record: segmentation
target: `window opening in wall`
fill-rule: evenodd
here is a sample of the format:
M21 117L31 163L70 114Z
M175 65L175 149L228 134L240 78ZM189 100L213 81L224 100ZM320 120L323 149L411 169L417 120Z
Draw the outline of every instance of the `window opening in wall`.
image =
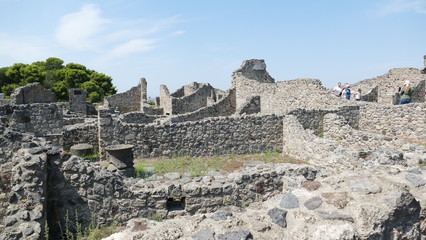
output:
M184 210L185 208L185 197L171 197L167 198L167 202L166 203L168 212L169 211L175 211Z
M82 93L82 91L80 90L74 90L74 94L77 95L81 95Z

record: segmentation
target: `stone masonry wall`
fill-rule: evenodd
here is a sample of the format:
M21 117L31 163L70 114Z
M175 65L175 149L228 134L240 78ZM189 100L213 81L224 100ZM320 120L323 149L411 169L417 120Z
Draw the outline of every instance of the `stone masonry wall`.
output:
M108 145L119 144L133 144L135 157L154 157L162 155L187 155L198 156L231 153L250 153L261 152L269 150L280 150L282 145L281 118L275 115L265 116L250 116L237 118L225 117L215 118L193 122L174 123L163 125L150 125L128 124L112 118L108 112L100 111L100 143L102 148Z
M313 79L301 79L271 83L263 83L247 78L241 77L233 80L236 86L236 108L239 109L248 101L253 97L260 96L261 112L263 114L286 114L293 110L300 109L313 110L317 109L326 110L335 110L342 106L353 105L354 103L336 97L324 88L319 80Z
M12 161L13 155L15 153L20 149L21 149L23 145L28 147L31 140L28 136L17 132L11 131L7 128L0 124L0 232L2 232L4 228L4 220L6 216L7 208L9 205L9 195L12 188L12 168L17 164Z
M359 128L359 107L355 106L347 105L349 106L344 106L337 110L312 110L298 109L290 112L289 114L296 116L299 122L303 127L305 129L309 129L314 130L314 132L318 134L323 132L323 122L325 114L334 113L338 115L343 117L348 123L351 127L355 128Z
M391 137L380 134L356 130L349 126L346 121L342 117L335 114L327 114L324 119L324 137L338 141L342 145L358 149L359 157L366 161L372 161L376 160L380 163L393 164L386 159L379 155L386 155L387 152L399 158L401 162L407 163L412 166L416 166L420 163L426 162L426 147L408 142L402 139L395 137Z
M413 103L401 105L385 105L370 103L360 104L360 117L359 126L361 130L376 133L378 133L392 137L397 137L417 141L421 143L426 143L426 103Z
M304 130L303 126L299 122L295 116L286 116L283 120L283 148L282 152L292 157L307 161L313 164L335 168L352 168L353 164L357 160L356 156L358 153L341 145L336 141L319 137L314 134L313 130Z
M160 97L159 95L160 101L160 106L163 110L163 113L166 115L171 115L172 113L172 97L166 85L160 85Z
M390 70L386 74L373 78L364 80L359 82L352 85L352 89L356 89L361 88L365 93L369 92L372 88L378 87L378 102L384 104L392 104L392 98L398 91L398 87L403 87L406 80L410 81L412 87L416 86L422 81L426 80L426 74L422 74L419 69L413 68L395 68ZM425 98L424 93L423 96L413 96L413 101L420 102L424 102ZM426 90L423 87L423 92Z
M63 132L62 137L63 145L63 149L67 151L71 149L72 146L81 143L87 143L93 146L95 152L98 152L99 147L98 132L98 126L97 122L89 124L78 124L66 127Z
M2 116L3 120L7 126L21 130L21 131L34 133L37 135L54 134L58 134L62 132L63 122L63 116L62 109L58 107L57 103L35 103L37 104L25 105L12 105L4 106L0 107L0 112Z
M141 85L139 82L138 86L134 87L129 90L125 92L116 94L111 96L105 97L104 102L104 106L114 109L116 109L121 113L126 113L136 111L140 111L141 109Z
M46 147L46 142L42 139L34 137L30 135L17 132L0 125L0 230L0 239L44 239L42 233L45 220L46 219L44 202L46 194L46 153L53 148Z
M114 221L124 223L132 218L149 217L155 215L161 218L167 218L179 215L212 212L226 205L242 206L261 201L269 194L282 191L283 187L283 176L290 177L297 176L311 180L315 179L317 171L314 167L303 165L272 165L238 171L226 176L208 176L192 179L186 178L169 181L149 181L142 179L124 178L79 158L72 156L62 156L58 158L49 158L49 200L48 205L53 206L48 212L48 219L60 220L68 212L72 222L75 218L75 212L78 212L78 220L84 227L89 225L92 214L96 222L104 226ZM179 203L178 207L170 206L170 202Z
M9 202L6 211L7 216L4 220L5 228L0 235L0 239L5 239L9 240L16 239L44 239L44 227L46 219L45 210L46 189L47 185L46 156L45 152L47 150L40 147L34 147L29 149L21 149L12 160L14 164L11 181L12 189L10 193Z
M229 116L235 113L235 90L231 89L226 96L221 99L216 103L210 106L205 107L193 112L176 116L171 118L171 122L195 121L207 118L225 116Z
M56 102L57 98L56 95L49 90L44 88L39 82L34 82L36 83L32 83L25 85L27 86L20 87L15 89L10 98L12 104L18 104L39 103L47 103Z
M211 97L214 92L213 88L208 84L204 84L189 95L184 96L180 98L172 98L172 114L175 115L182 114L195 111L203 107L207 107L207 99Z

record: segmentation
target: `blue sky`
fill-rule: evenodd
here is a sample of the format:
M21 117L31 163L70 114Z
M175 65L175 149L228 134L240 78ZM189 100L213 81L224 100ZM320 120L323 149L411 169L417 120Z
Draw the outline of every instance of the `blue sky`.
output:
M231 74L246 59L265 59L269 73L278 81L300 78L318 78L327 87L332 87L339 81L351 83L381 75L396 67L423 68L423 57L426 53L426 0L361 0L353 1L331 0L303 0L297 1L279 0L259 1L216 0L212 1L192 0L95 0L91 1L71 0L52 1L48 0L0 0L0 67L10 66L17 62L28 63L44 60L49 57L59 57L67 63L78 63L113 77L113 84L122 92L136 86L141 76L148 80L148 96L153 97L158 95L160 84L166 84L171 92L184 85L194 81L208 83L217 88L227 90L231 84Z

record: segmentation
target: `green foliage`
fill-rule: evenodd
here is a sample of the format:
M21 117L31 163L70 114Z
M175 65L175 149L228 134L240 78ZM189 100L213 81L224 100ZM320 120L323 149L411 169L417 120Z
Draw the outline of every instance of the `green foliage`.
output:
M75 210L75 224L74 228L75 232L70 231L72 227L71 224L70 217L67 210L64 222L65 220L65 232L60 222L58 222L60 232L62 236L62 239L71 240L100 240L109 236L117 232L118 230L118 226L117 222L113 222L110 226L102 227L96 224L95 214L91 214L91 219L90 224L87 228L83 229L81 224L78 220L78 212L79 211ZM45 236L48 240L48 232L49 228L46 221L45 232ZM46 228L47 230L47 236L46 233Z
M39 61L31 64L15 63L13 66L0 68L0 88L6 97L9 97L15 88L29 84L27 83L39 82L46 88L51 88L53 92L57 95L59 101L68 101L68 89L73 88L82 88L87 90L87 100L94 102L98 102L102 100L104 96L114 95L117 91L116 89L112 84L112 78L104 74L88 69L83 65L75 63L69 63L65 66L63 65L64 61L58 58L51 57L46 59L46 61Z
M50 232L49 226L47 220L45 220L44 227L44 236L46 240L50 239L49 238L49 230Z
M4 86L2 86L1 90L4 94L6 98L9 98L11 94L12 94L15 88L19 87L19 85L14 83L9 84Z
M162 222L163 220L164 219L157 214L155 213L153 214L147 219L158 222Z
M94 152L94 153L88 155L84 155L82 158L86 160L95 160L99 159L99 154L98 152Z

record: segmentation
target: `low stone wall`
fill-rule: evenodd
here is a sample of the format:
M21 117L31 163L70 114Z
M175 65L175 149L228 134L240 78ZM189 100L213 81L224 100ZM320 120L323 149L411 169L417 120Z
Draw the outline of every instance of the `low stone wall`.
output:
M299 122L303 127L305 129L309 129L314 130L315 134L320 134L323 130L323 121L325 115L331 113L335 113L343 117L347 121L350 126L354 128L358 128L359 120L359 106L344 106L337 110L313 110L299 109L289 112L290 115L296 116Z
M240 206L247 206L252 203L264 200L268 195L282 191L283 187L283 177L299 176L314 181L317 172L316 168L310 166L285 164L264 166L256 168L249 168L224 176L208 176L192 179L186 178L170 181L148 181L141 179L124 179L120 176L73 156L63 156L49 162L49 186L48 190L51 201L48 205L56 207L49 210L47 219L64 217L68 211L70 220L74 221L76 211L78 215L78 220L84 227L89 225L92 214L96 222L102 225L113 222L124 223L130 219L144 217L148 218L155 215L161 218L168 218L180 215L213 212L221 207L229 205Z
M156 120L160 118L164 118L164 116L154 116L146 115L145 113L141 112L130 112L132 113L123 114L119 116L120 120L123 122L128 123L147 124L153 123Z
M416 144L411 143L396 137L390 137L380 134L361 131L354 129L348 125L346 120L335 114L327 114L324 119L324 137L329 139L336 140L339 144L353 148L358 149L360 159L364 161L372 161L377 160L381 163L392 164L398 163L398 161L388 161L389 159L382 158L381 154L387 152L393 155L401 161L400 163L407 163L412 166L416 166L420 163L426 162L426 147Z
M375 133L379 133L388 136L417 141L421 143L426 143L426 103L413 103L401 105L385 105L370 103L363 103L359 105L360 107L360 115L359 126L361 130Z
M335 141L319 137L314 134L313 130L304 130L303 126L299 122L295 116L286 116L283 120L283 153L295 158L301 159L320 166L326 166L338 169L339 168L347 168L349 169L353 167L353 163L356 162L356 152L351 153L347 148Z
M192 122L175 123L163 125L148 125L128 124L113 118L109 112L100 111L100 137L101 149L108 145L123 144L133 144L135 157L154 157L164 155L168 156L173 155L187 155L196 156L211 155L233 153L252 153L275 150L280 150L282 143L282 126L281 117L275 115L265 116L229 117L214 118Z

